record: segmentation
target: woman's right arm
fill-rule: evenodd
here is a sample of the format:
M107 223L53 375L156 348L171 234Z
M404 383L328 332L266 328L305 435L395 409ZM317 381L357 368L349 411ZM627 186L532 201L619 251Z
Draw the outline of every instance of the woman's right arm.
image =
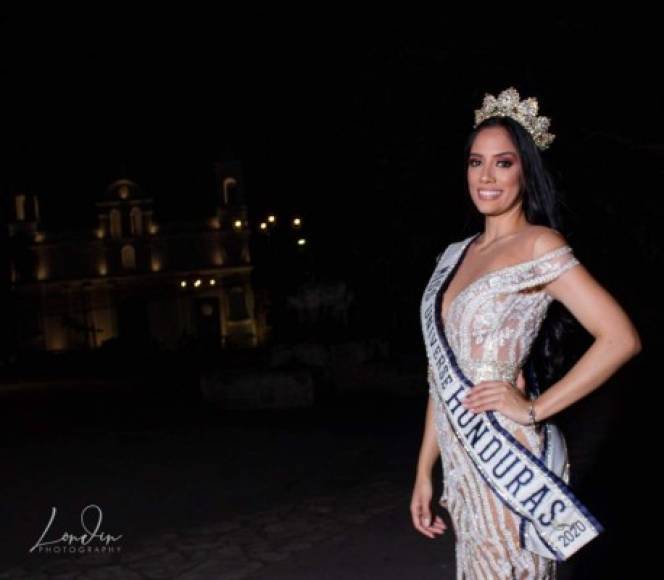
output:
M434 538L436 534L443 534L447 526L440 516L432 517L431 506L433 496L432 471L434 464L439 456L439 452L434 421L434 409L435 401L431 393L427 405L423 437L417 464L416 477L410 507L412 521L415 528L421 533L430 538Z
M432 471L434 465L439 456L439 452L434 423L434 402L433 395L430 394L426 410L424 431L417 465L416 476L416 480L426 480L431 481Z

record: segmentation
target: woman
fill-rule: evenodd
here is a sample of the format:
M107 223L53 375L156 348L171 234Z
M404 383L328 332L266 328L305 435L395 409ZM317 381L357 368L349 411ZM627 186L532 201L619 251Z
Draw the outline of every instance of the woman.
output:
M444 478L444 491L439 504L449 510L456 538L457 578L556 578L556 560L564 560L604 530L567 486L570 471L564 438L549 418L594 391L641 349L639 335L623 309L578 261L560 231L555 189L539 154L553 142L547 117L538 117L536 99L521 100L512 86L497 97L486 95L481 109L475 111L475 128L466 145L467 180L471 201L484 217L484 231L451 245L441 254L422 301L422 322L429 363L430 394L410 509L414 528L429 538L445 533L446 525L438 515L432 522L432 468L440 453ZM560 302L596 340L569 371L540 395L537 376L547 385L555 362L552 355L561 320L545 319L549 305L555 300ZM541 354L532 347L543 326L553 331ZM534 374L532 363L548 366L548 372Z

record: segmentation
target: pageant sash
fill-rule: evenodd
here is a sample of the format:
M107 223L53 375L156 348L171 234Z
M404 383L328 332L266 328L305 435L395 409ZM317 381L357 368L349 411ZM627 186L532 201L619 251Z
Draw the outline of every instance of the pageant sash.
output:
M438 262L425 290L421 306L421 319L428 360L433 372L435 397L475 467L499 499L516 514L522 518L520 539L523 548L557 560L565 560L604 531L603 527L574 495L562 477L562 462L554 470L519 442L497 420L493 411L476 414L464 408L462 402L474 385L461 371L446 338L440 311L446 279L458 261L471 238L464 241L450 245ZM558 445L557 453L565 443L556 426L544 422L545 432L546 445Z

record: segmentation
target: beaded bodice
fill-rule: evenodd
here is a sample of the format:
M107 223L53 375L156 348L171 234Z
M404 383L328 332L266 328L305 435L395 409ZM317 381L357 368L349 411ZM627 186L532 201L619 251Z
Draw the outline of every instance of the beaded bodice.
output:
M503 380L514 384L520 369L538 332L552 298L544 286L578 263L569 245L565 244L534 259L488 272L465 287L449 304L443 323L446 337L461 369L473 383L488 380ZM453 269L446 282L447 286L474 235L459 243ZM438 314L442 317L442 303Z

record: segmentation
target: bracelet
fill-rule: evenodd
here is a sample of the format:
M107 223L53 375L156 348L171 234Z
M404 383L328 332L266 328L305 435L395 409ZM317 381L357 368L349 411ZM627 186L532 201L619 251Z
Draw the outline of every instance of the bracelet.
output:
M534 410L534 400L531 400L529 408L529 417L530 419L529 426L533 426L537 423Z

